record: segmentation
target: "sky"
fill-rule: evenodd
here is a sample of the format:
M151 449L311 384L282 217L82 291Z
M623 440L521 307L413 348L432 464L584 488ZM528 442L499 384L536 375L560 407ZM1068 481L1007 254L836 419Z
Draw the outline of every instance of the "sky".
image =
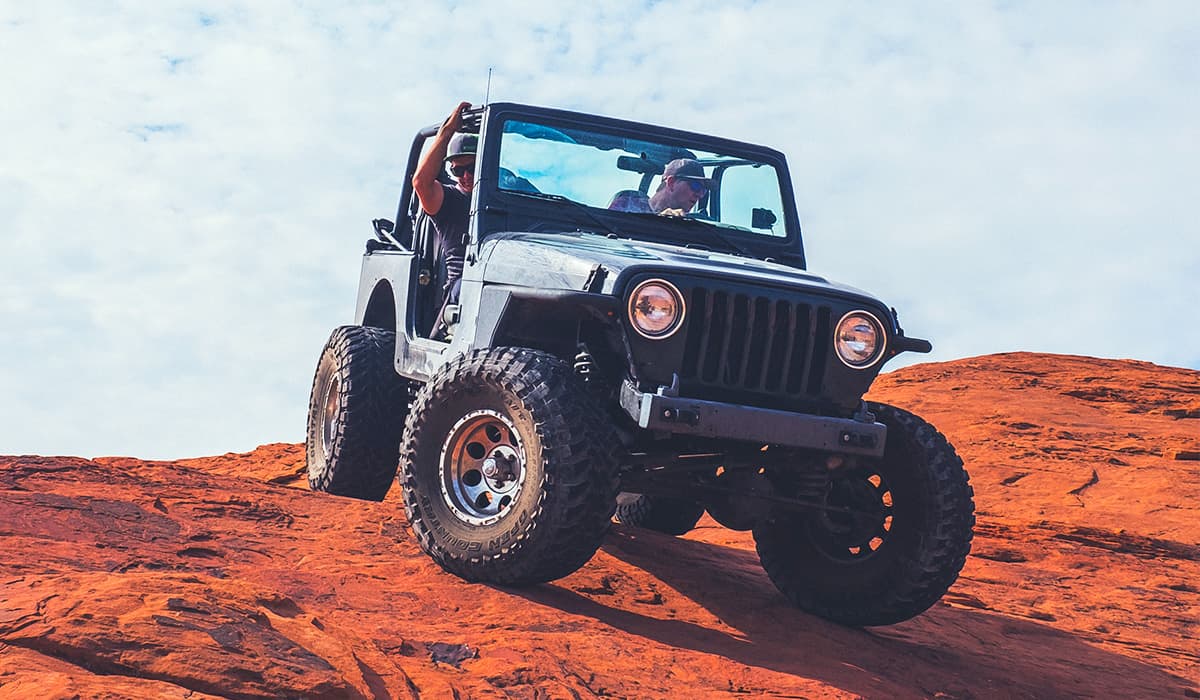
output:
M889 367L1017 350L1125 358L1200 369L1200 176L1200 2L1142 2L624 2L83 2L0 3L0 405L0 454L133 455L157 460L246 451L266 442L302 442L314 365L332 328L352 322L361 256L372 218L394 216L410 142L418 128L440 121L458 100L484 101L491 67L490 98L597 113L771 145L788 155L811 271L872 292L897 308L907 333L934 341L931 355L907 355Z

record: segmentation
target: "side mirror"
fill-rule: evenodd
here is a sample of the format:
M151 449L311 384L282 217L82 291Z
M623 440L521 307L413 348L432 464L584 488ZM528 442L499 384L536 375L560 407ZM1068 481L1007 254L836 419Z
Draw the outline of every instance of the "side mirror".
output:
M408 250L411 244L411 232L397 232L395 223L387 219L374 219L372 223L376 240L368 240L368 252L381 249L400 250Z
M391 242L387 236L393 233L395 229L395 224L391 221L387 219L374 219L372 222L376 237L385 242Z
M777 221L777 217L770 209L762 208L752 208L751 228L758 229L772 230L774 225Z

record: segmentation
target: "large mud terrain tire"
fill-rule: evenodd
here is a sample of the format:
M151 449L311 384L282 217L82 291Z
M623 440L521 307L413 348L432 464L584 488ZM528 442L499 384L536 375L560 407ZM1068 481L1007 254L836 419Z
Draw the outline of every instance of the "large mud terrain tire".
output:
M382 501L396 476L399 444L409 397L407 381L393 370L395 333L372 327L342 326L333 331L321 355L314 378L307 424L306 459L308 482L312 490L372 501Z
M620 523L652 530L675 536L683 535L692 530L705 512L704 506L694 501L667 497L622 492L618 497L615 516Z
M525 349L497 348L457 358L436 375L416 396L402 439L400 477L408 520L420 545L441 567L467 580L516 586L546 582L569 574L591 559L608 529L618 491L617 439L610 424L586 398L586 389L569 364L549 354Z
M871 404L870 409L889 430L883 458L848 468L833 478L824 503L834 509L773 518L753 531L761 564L780 591L799 608L833 621L852 626L887 625L910 619L934 605L955 581L970 550L974 521L973 493L961 461L950 444L933 426L911 413L887 405Z

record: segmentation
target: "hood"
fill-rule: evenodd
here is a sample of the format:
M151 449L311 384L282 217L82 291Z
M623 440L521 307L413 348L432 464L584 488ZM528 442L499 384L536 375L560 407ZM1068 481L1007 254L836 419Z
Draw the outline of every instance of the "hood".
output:
M873 299L872 295L849 286L836 283L807 271L763 260L662 243L609 237L587 232L561 232L547 233L507 232L490 235L483 244L480 256L484 264L484 281L488 283L552 289L583 290L596 265L602 266L606 271L602 291L610 294L622 292L618 287L633 275L643 271L669 273L674 270L690 275L729 278L794 289L803 289L836 296Z

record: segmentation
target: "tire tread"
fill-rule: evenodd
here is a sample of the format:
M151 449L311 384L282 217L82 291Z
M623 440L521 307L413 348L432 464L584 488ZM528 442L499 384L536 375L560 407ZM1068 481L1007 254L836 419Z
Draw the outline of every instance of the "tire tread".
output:
M510 585L526 585L557 579L576 570L592 557L608 529L618 487L617 458L611 428L586 399L586 392L569 365L549 353L523 348L497 348L477 351L453 360L419 392L409 416L401 445L399 479L403 487L405 510L419 545L444 569L468 580ZM543 484L525 484L539 490L538 501L530 511L528 523L507 549L493 555L465 556L442 545L426 521L419 498L421 486L415 461L422 458L423 441L431 439L439 445L443 436L427 436L431 409L467 390L481 385L493 387L519 400L533 417L545 464Z
M396 455L408 402L408 382L394 371L395 333L383 329L365 326L343 326L334 329L325 347L314 378L308 421L306 453L309 485L312 490L367 500L382 501L394 480L398 463ZM327 360L332 361L341 382L340 417L331 441L332 453L326 460L321 443L323 396L319 396L322 372Z
M889 438L894 430L912 437L910 446L917 449L916 458L925 461L929 470L928 499L931 507L926 517L933 526L920 534L918 546L900 561L888 578L888 587L865 597L856 591L844 591L839 594L822 594L806 583L806 567L792 560L788 537L796 535L777 527L754 531L762 565L781 592L800 608L824 618L847 625L864 626L893 624L915 617L936 603L956 580L969 554L975 520L972 488L962 461L945 437L930 424L914 414L886 404L871 403L868 408L889 428Z

